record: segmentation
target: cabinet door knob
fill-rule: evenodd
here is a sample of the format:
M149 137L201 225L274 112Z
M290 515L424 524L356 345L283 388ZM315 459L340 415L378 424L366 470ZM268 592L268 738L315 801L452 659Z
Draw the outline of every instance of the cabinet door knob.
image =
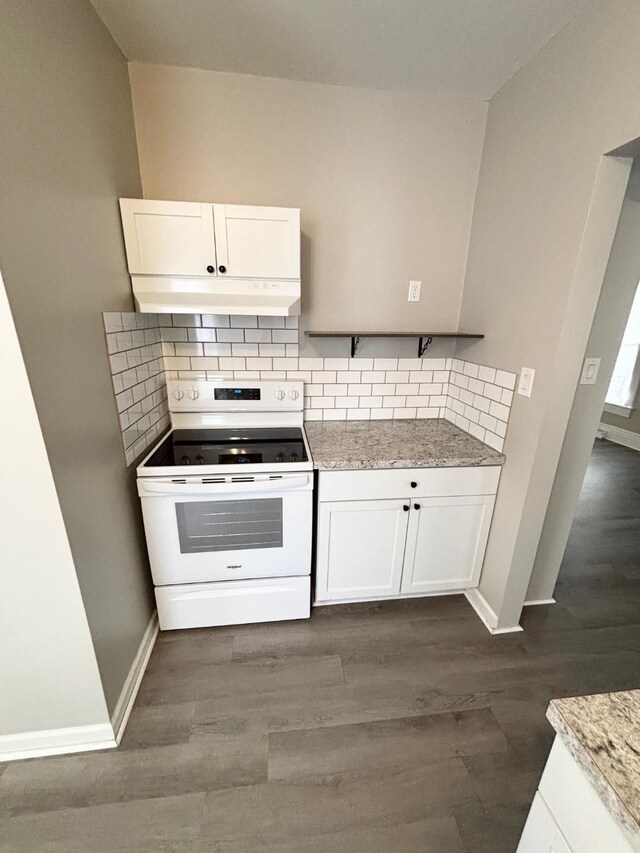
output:
M415 510L419 510L420 508L420 504L416 503L414 503L414 508Z
M207 272L210 273L214 273L215 271L215 267L211 265L208 265L206 268Z
M410 506L408 505L403 505L403 509L406 513L407 512L410 510Z
M222 265L220 265L218 269L220 273L226 273L227 269L226 266Z
M418 484L414 481L410 482L411 488L416 488Z

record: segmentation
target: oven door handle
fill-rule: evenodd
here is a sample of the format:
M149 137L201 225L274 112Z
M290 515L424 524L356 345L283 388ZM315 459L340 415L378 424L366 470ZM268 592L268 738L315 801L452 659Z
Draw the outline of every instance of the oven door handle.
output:
M138 492L140 496L151 495L155 496L190 495L223 495L235 493L280 492L286 490L308 486L310 481L309 475L285 477L271 480L217 483L204 483L200 482L188 483L176 483L171 480L151 479L138 479Z

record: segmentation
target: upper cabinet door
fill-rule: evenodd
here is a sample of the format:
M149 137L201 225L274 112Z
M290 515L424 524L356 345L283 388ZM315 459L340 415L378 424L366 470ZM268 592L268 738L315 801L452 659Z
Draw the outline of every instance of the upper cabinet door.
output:
M428 498L416 498L412 504L402 578L401 590L403 594L417 594L475 587L479 581L495 500L493 495Z
M194 276L209 276L217 273L212 204L131 199L121 199L120 203L128 265L131 274Z
M299 209L214 204L217 256L220 274L235 278L300 279L300 213Z

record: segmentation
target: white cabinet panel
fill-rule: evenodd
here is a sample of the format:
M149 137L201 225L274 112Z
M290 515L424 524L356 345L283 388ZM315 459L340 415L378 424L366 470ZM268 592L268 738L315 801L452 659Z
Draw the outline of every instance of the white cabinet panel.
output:
M536 794L516 853L572 853L561 832L539 793Z
M324 501L406 498L448 497L470 495L496 495L501 470L500 466L477 466L475 467L387 469L373 470L351 470L321 471L319 478L319 500Z
M224 205L214 204L214 213L218 264L222 276L245 278L300 279L300 211L296 209L235 205Z
M133 274L150 275L202 276L214 276L217 269L212 204L131 199L121 199L120 203L129 271Z
M401 501L376 500L319 504L318 531L318 556L316 590L316 602L392 596L399 594L404 550L409 512L405 511Z
M420 499L412 503L401 589L402 594L417 594L473 587L478 584L495 500L494 496L478 496Z

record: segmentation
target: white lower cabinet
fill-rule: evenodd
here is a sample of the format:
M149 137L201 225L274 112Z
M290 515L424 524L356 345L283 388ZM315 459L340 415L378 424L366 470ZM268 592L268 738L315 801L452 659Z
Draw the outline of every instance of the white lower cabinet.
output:
M539 792L537 792L529 813L525 829L518 848L518 853L572 853L553 817L546 805Z
M359 501L331 502L320 505L318 524L318 565L324 568L319 572L316 598L323 600L336 600L394 596L400 589L408 521L408 514L399 500Z
M477 586L485 553L500 472L500 468L490 467L480 472L476 469L437 469L319 472L319 489L315 603L325 603L415 596L461 590ZM367 493L371 499L361 499Z
M596 789L591 779L577 762L560 736L556 736L517 849L517 853L630 853L638 849L627 837L620 823L616 820ZM603 789L608 788L608 782L603 780ZM616 807L620 812L625 810L618 803ZM611 791L613 801L616 795Z
M477 586L482 566L492 515L495 497L481 495L456 497L420 499L411 504L409 526L400 593L417 594L467 588Z

